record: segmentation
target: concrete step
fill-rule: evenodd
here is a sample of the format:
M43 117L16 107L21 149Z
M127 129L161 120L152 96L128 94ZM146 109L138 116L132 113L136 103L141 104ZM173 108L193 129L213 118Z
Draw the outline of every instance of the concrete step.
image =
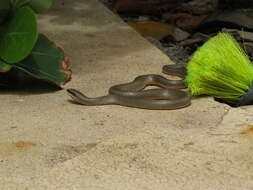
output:
M191 106L184 109L168 111L159 111L145 110L116 106L88 107L71 104L65 90L53 93L33 94L8 93L0 96L1 105L0 110L1 115L0 140L0 189L6 190L19 189L99 190L134 189L142 190L153 189L252 189L252 168L251 145L250 126L253 122L252 116L253 112L250 107L235 109L216 102L211 98L194 98ZM161 74L161 69L163 65L172 63L169 58L134 31L96 0L55 0L55 6L46 14L40 16L40 31L64 48L71 61L73 73L73 79L65 88L75 88L85 93L89 96L100 96L106 94L109 87L115 84L124 83L132 80L138 75L154 73Z

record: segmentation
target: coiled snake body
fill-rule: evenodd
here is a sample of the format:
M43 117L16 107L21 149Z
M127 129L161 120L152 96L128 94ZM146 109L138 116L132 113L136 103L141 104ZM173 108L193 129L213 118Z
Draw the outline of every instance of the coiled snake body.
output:
M182 108L190 105L191 97L187 91L179 90L187 87L182 80L170 80L160 75L150 74L148 75L142 75L135 78L133 82L112 86L109 90L108 95L100 97L94 98L90 98L86 96L80 92L74 89L67 89L68 94L72 97L73 101L77 103L89 106L106 105L119 105L131 107L148 109L157 110L168 110ZM186 74L186 69L184 65L176 65L166 65L163 67L163 71L165 74L177 76L183 78ZM161 88L155 89L151 89L143 90L148 86L156 86Z

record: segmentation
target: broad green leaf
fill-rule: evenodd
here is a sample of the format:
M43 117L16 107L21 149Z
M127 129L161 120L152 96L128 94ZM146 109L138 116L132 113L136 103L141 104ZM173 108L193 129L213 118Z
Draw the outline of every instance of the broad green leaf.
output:
M29 4L30 6L35 12L40 13L45 11L51 7L53 2L53 0L31 0Z
M12 66L8 64L7 65L4 61L0 60L0 73L9 71L10 69L11 71Z
M37 29L37 23L36 16L34 12L31 8L27 7L22 7L16 11L10 21L4 24L0 27L0 58L10 64L19 62L29 55L36 42L38 34Z
M64 54L64 52L59 48L45 36L41 34L40 34L38 38L38 40L31 53L27 58L19 63L15 64L14 66L26 72L36 78L45 80L50 82L59 86L69 80L71 76L71 72L67 66L66 61Z

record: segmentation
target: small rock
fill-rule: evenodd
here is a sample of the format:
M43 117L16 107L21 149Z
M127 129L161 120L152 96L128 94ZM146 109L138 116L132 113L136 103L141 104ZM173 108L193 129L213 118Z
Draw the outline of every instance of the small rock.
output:
M172 36L175 40L176 41L181 41L187 39L190 35L188 32L184 31L179 28L175 28L175 30L172 35Z

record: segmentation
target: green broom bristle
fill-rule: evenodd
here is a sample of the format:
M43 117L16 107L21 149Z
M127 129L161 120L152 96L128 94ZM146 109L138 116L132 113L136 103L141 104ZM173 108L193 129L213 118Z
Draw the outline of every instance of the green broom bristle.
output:
M245 52L231 35L226 33L219 33L218 35L210 39L201 47L194 53L194 55L188 64L187 69L186 83L187 83L192 95L209 95L232 102L237 102L241 96L245 95L250 88L253 80L253 67L250 62L249 58Z

